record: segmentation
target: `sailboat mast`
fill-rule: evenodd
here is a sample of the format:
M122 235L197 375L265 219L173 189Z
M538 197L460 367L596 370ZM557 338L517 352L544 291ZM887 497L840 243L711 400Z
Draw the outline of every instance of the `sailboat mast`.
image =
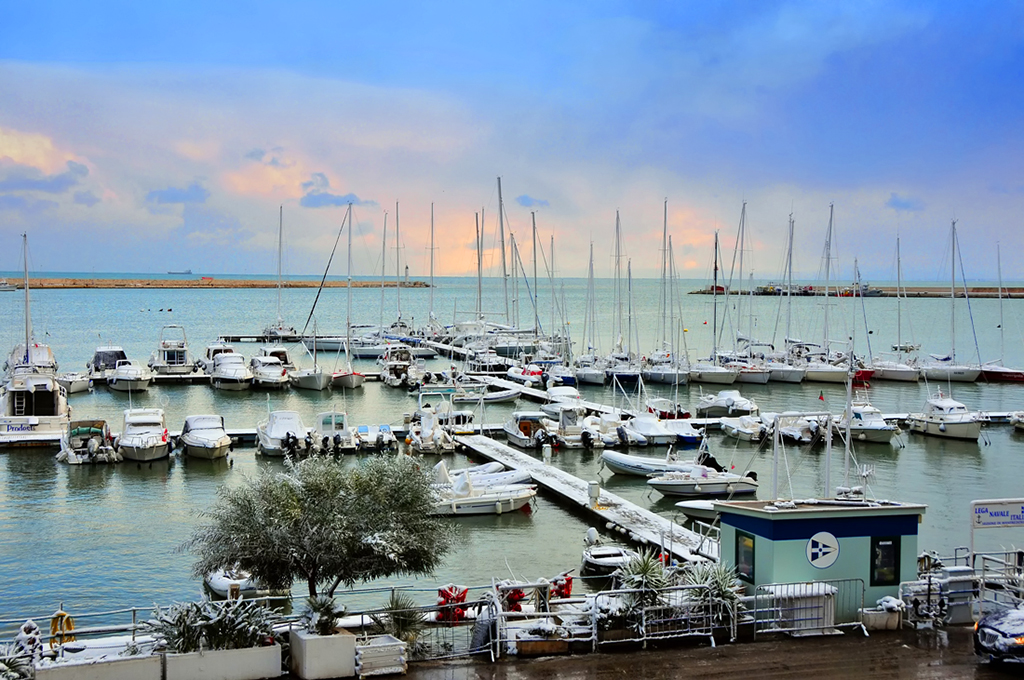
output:
M824 318L823 348L826 362L829 356L829 298L831 250L831 244L833 224L834 204L830 203L830 216L827 231L825 246L825 285Z
M952 220L951 233L951 292L950 296L951 304L951 360L954 365L956 361L955 348L956 337L955 332L955 293L956 279L955 275L956 269L956 246L957 242L956 235L956 219Z
M670 319L671 327L669 334L669 349L671 361L670 366L674 369L672 380L674 387L674 401L678 403L678 391L679 381L678 358L675 347L676 328L675 311L675 297L674 293L675 285L674 279L675 275L674 260L674 256L672 244L672 238L668 237L667 245L668 249L667 257L668 297L668 304L669 310L668 318Z
M434 318L434 233L435 226L434 219L434 203L431 203L431 210L430 239L430 259L429 263L430 269L430 283L429 306L429 318L432 322Z
M712 346L711 361L717 365L717 303L718 271L719 239L718 231L716 230L714 240L713 286L712 288L713 304Z
M350 202L348 206L348 219L349 225L348 235L347 272L347 280L346 284L347 292L346 325L346 357L349 372L351 372L351 356L350 352L351 334L351 317L352 295L351 287L352 275L352 233L353 229L352 218L352 203ZM316 333L314 331L314 346Z
M536 337L540 330L539 321L538 299L537 276L537 235L535 211L531 211L532 230L533 256L533 287L532 294L535 317L534 322L535 326L534 331Z
M615 323L613 325L613 347L621 347L622 323L621 268L620 218L618 209L616 215L615 227L614 260L615 283L614 298L616 309Z
M279 207L279 232L277 262L277 276L278 280L277 289L277 324L279 329L282 327L283 321L281 313L281 303L282 299L281 295L282 283L282 261L283 239L283 205Z
M476 239L477 261L477 294L476 317L478 321L482 319L482 261L481 252L482 248L480 222L480 213L475 213L476 223Z
M30 349L31 327L29 284L27 261L27 231L23 235L23 259L24 273L25 323L25 364L30 365Z
M550 263L549 282L551 290L551 323L549 332L554 333L556 327L555 322L556 296L555 286L554 282L555 272L554 243L553 233L550 238Z
M513 285L512 300L512 311L513 319L511 323L517 328L519 327L519 285L518 252L514 234L510 232L510 247L512 267L512 281Z
M633 303L632 291L631 260L627 260L627 273L628 309L628 318L627 337L626 352L628 358L631 353L633 320L632 309L632 301Z
M401 320L401 245L400 236L399 213L399 204L396 200L396 214L395 227L396 249L396 284L397 306L397 318Z
M668 241L667 232L667 197L663 205L663 229L661 253L661 280L659 301L661 346L659 349L663 349L666 341L667 306L668 304L666 282L666 273L667 245Z
M788 353L788 345L791 337L792 303L792 255L794 232L794 220L792 212L789 217L787 260L787 286L786 290L787 304L786 333L786 337L784 343Z
M384 323L383 319L385 296L386 268L386 252L387 230L387 213L385 210L384 215L382 240L381 281L381 302L379 308L379 321L378 332L381 341L383 341L384 329Z
M897 301L897 358L902 359L903 347L901 332L901 299L900 299L902 280L901 264L900 241L899 233L897 233L896 255L897 261L897 287L896 291Z
M745 244L745 219L746 201L742 201L739 231L739 259L737 296L736 311L736 325L733 342L734 350L737 350L737 343L742 316L742 304L743 300L742 291L742 284L744 269L743 264Z
M1004 357L1004 333L1003 326L1004 322L1003 313L1003 299L1001 267L1001 255L999 242L997 242L997 264L998 286L999 307L1000 349L1000 365L1003 365Z
M499 239L501 251L501 256L502 276L506 323L511 324L508 290L508 277L506 257L504 220L504 211L501 184L501 178L498 176L497 181L499 205Z

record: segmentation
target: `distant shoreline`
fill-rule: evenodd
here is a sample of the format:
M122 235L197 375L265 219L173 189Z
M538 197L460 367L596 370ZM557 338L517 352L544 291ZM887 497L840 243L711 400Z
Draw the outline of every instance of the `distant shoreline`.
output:
M192 279L137 279L77 278L29 278L30 289L261 289L276 288L278 284L277 280L265 279L254 279L246 280L209 277L201 277ZM320 280L282 280L281 288L316 288L320 286ZM353 280L351 284L353 288L380 288L382 281ZM420 280L400 281L401 288L429 288L429 284ZM323 285L328 288L343 288L347 286L347 281L327 280ZM393 280L385 280L382 286L392 288L397 287L399 283ZM23 281L9 281L19 289L23 288Z

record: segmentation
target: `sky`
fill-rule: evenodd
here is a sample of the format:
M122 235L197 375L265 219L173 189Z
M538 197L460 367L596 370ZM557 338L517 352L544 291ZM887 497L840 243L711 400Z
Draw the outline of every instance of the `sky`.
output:
M486 273L499 269L497 177L501 178L506 225L529 263L533 218L548 261L552 235L557 276L586 276L589 244L594 243L596 276L610 276L617 211L624 250L636 276L659 276L664 216L681 278L709 278L716 229L729 267L744 201L747 231L745 265L760 280L779 279L784 268L789 215L794 218L793 264L796 278L820 277L831 205L834 214L833 263L843 280L852 280L854 259L867 280L895 280L898 232L905 280L948 281L951 221L956 220L965 276L995 281L998 243L1004 280L1024 280L1024 159L1024 5L1013 2L604 2L94 2L0 2L0 244L0 270L20 269L20 233L28 233L30 266L37 271L160 272L189 268L197 273L266 275L275 273L280 215L285 274L322 274L349 203L354 204L354 275L380 273L382 228L387 219L389 272L394 273L396 255L418 279L429 273L431 205L434 212L436 274L475 275L476 220L481 212ZM330 273L345 275L342 251Z

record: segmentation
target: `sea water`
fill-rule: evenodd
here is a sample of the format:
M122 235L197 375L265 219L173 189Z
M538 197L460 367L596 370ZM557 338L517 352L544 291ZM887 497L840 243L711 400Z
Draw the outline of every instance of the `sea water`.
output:
M48 616L61 602L73 614L199 598L202 584L191 572L193 557L181 549L223 486L239 485L262 466L283 469L281 461L257 457L251 448L237 448L228 461L182 459L111 466L69 466L55 462L52 450L6 450L0 461L0 619ZM98 344L120 344L131 358L144 363L155 348L162 324L182 324L196 357L220 334L254 334L277 318L277 292L271 289L107 289L32 291L33 337L52 346L63 371L82 370ZM875 470L867 481L873 496L928 504L919 545L947 555L970 540L970 500L1021 496L1024 467L1024 439L1005 424L985 428L986 443L957 442L902 434L902 446L854 444L856 462ZM452 519L461 526L461 540L435 575L386 582L429 589L449 582L483 586L495 578L549 578L579 565L583 535L593 520L542 492L530 512ZM398 423L416 407L415 396L371 381L355 392L222 392L206 386L161 385L131 396L101 387L70 398L75 418L103 418L117 431L128 406L164 408L169 428L177 431L190 413L223 414L229 428L252 428L271 409L296 409L310 426L319 411L347 410L352 424ZM679 335L671 348L697 358L710 352L715 318L721 328L717 346L730 349L736 331L781 347L786 331L786 299L762 297L738 299L681 294L675 298ZM1020 300L996 301L956 301L956 354L965 361L1004 359L1008 366L1024 366ZM829 337L844 344L854 337L858 354L885 352L897 339L897 300L890 298L828 300ZM621 287L623 344L645 355L661 344L660 282L640 279ZM552 463L667 517L677 517L674 501L649 491L642 478L616 476L601 468L598 451L557 451ZM430 289L389 290L354 288L352 323L389 323L398 316L417 325L430 317ZM840 384L734 385L766 411L844 409L846 389ZM921 343L923 353L948 354L952 347L949 299L916 299L902 303L900 340ZM545 331L565 317L579 354L586 320L586 280L570 279L551 288L541 281L536 314ZM780 463L781 497L810 497L825 493L825 455L821 447L812 450L788 447ZM712 452L728 469L757 471L763 498L770 495L772 456L770 449L711 435ZM433 293L433 316L442 323L472 319L478 308L475 279L440 279ZM953 396L973 409L1002 412L1024 408L1024 386L972 384L952 386ZM873 381L867 395L885 414L920 410L930 391L950 386ZM824 298L793 298L790 337L822 342L826 308ZM586 337L585 344L607 353L618 314L613 281L597 281L596 337ZM0 345L5 353L25 336L22 293L0 293ZM345 333L346 290L325 288L314 313L319 333ZM301 330L310 312L316 289L283 290L281 317ZM506 322L501 281L486 280L480 309L489 321ZM831 485L862 483L855 470L848 480L841 442L832 457ZM1002 529L977 537L983 548L1021 544L1022 536ZM584 398L609 404L624 404L627 396L608 387L584 387ZM536 315L526 285L519 283L519 318L528 327ZM516 405L488 405L477 421L502 423ZM692 409L706 385L680 386L677 399ZM342 595L349 606L377 606L387 595ZM647 385L650 394L677 397L674 387ZM291 348L303 366L313 363L301 344ZM329 369L343 359L331 352L317 357ZM448 458L451 468L475 462L456 454ZM682 282L682 292L699 288L704 282ZM236 349L249 357L257 348L241 343ZM437 370L449 364L438 358L429 364ZM372 362L359 362L357 368L376 370ZM664 449L650 449L644 455L664 455ZM424 456L424 468L441 458Z

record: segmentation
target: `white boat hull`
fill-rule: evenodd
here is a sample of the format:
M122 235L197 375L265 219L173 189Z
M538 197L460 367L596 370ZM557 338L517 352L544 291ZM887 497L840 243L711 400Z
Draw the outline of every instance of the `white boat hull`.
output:
M977 441L980 436L981 423L977 421L954 422L942 421L912 415L907 418L907 424L910 431L926 435L945 438Z
M318 391L322 391L326 389L330 386L332 379L331 375L320 371L295 371L290 376L291 383L295 388Z
M480 496L439 501L435 508L434 514L459 516L466 515L473 515L502 514L522 509L535 497L536 492L533 488L513 493L490 494L486 493Z
M672 471L686 472L692 468L692 464L684 462L669 462L662 458L635 456L612 451L606 451L601 454L601 461L612 473L645 477L650 475Z
M782 366L776 367L774 366L769 369L770 381L794 384L802 382L805 377L805 372L803 369L789 366Z
M351 373L345 373L333 376L331 385L345 389L355 389L360 387L363 385L365 378L362 374L353 372Z
M850 434L851 440L872 443L877 443L886 444L891 443L892 438L895 433L895 428L857 428L851 427ZM841 425L836 425L836 429L845 436L845 426Z
M677 496L696 497L730 495L743 495L755 493L758 487L757 481L745 477L731 476L726 479L711 478L707 479L696 477L684 480L668 480L657 478L648 480L648 485L666 496Z
M211 384L213 388L228 391L242 391L252 388L252 380L248 378L243 379L213 375L211 378Z
M767 384L771 377L771 373L768 369L762 370L758 370L740 370L735 382L751 384Z
M835 370L824 368L806 368L804 377L805 381L831 383L845 383L848 373L847 369L841 369Z
M603 385L605 381L605 375L603 369L591 368L581 368L576 371L576 378L578 382L588 384Z
M981 368L972 368L964 366L951 366L947 367L926 367L921 370L921 374L928 380L935 381L968 382L975 382L981 374Z
M71 422L70 413L62 416L36 416L32 417L20 416L0 417L0 446L42 446L60 443L64 431Z
M159 460L169 457L170 447L168 442L161 442L156 444L135 446L133 445L119 445L117 451L125 461L147 462Z
M874 377L881 380L885 380L907 382L916 382L920 379L921 373L919 369L911 367L899 368L880 368L876 367Z
M148 377L144 378L120 378L112 377L107 380L107 385L109 389L122 392L137 392L147 390L151 384L152 378Z
M65 389L68 394L78 393L88 391L92 385L91 379L87 376L83 374L65 374L57 377L57 382Z
M689 381L707 384L718 384L727 385L735 383L739 373L732 371L714 371L692 370L689 373Z

